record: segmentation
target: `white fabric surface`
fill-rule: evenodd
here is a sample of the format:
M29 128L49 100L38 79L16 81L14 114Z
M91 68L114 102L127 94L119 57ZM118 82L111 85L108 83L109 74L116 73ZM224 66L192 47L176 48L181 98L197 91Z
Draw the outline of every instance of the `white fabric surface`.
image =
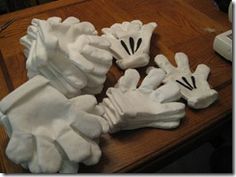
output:
M175 59L177 66L178 67L174 67L168 60L165 56L160 54L155 57L155 61L157 65L161 68L167 73L167 77L162 81L165 83L171 81L175 81L177 82L181 92L183 98L187 100L187 104L191 107L196 109L200 109L208 107L210 105L216 101L218 97L218 94L216 90L210 88L209 84L207 81L208 76L210 72L210 68L204 64L199 64L196 69L194 73L191 72L189 65L189 61L187 55L181 52L175 54Z
M155 22L148 23L143 25L141 21L139 20L134 20L130 22L126 21L122 23L117 23L113 24L110 28L103 28L102 31L104 34L103 36L107 38L110 42L111 43L111 47L110 47L116 60L116 62L121 69L134 68L136 68L144 66L148 64L149 62L149 53L151 38L153 32L157 25Z
M20 39L20 43L25 47L24 52L27 59L26 65L28 77L31 78L39 74L44 76L51 81L51 84L69 98L80 95L81 93L86 94L96 94L101 92L103 88L103 84L106 79L106 75L112 63L112 56L109 50L110 42L104 38L96 35L97 32L92 24L88 22L80 22L76 17L69 17L63 21L57 17L52 17L46 20L33 19L32 24L28 27L27 34Z
M135 129L145 127L150 127L168 129L175 128L179 125L180 121L185 115L185 105L181 103L173 102L180 98L180 94L178 86L175 82L171 82L158 88L165 76L164 72L160 69L152 69L145 78L142 83L137 89L138 80L139 82L140 77L139 73L134 69L128 69L125 73L119 80L116 86L107 90L107 96L100 105L104 108L104 113L103 117L107 120L110 128L109 132L116 132L122 130Z
M30 171L36 173L54 173L60 171L60 172L69 173L77 172L78 168L78 163L83 163L87 165L97 164L101 156L101 152L96 139L99 138L102 133L106 133L108 130L108 125L100 115L103 114L97 105L97 102L95 97L91 95L85 95L76 97L72 99L68 99L58 91L50 85L49 81L42 76L38 75L28 81L0 101L0 115L3 122L10 137L10 140L6 149L6 154L9 159L16 163L29 168Z

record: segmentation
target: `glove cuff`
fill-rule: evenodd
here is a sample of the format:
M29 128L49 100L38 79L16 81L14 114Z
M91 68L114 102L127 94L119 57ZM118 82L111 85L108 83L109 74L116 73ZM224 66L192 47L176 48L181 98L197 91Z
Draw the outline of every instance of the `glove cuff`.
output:
M0 103L0 106L2 114L4 114L8 110L21 99L25 97L33 91L41 87L43 87L49 84L49 80L48 80L42 76L38 75L36 76L25 83L19 87L11 93L2 99Z

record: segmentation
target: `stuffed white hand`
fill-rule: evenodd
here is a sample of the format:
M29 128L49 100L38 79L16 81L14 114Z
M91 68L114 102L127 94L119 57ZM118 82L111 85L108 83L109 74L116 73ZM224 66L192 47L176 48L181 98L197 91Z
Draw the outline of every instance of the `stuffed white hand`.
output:
M109 88L107 92L108 98L105 98L101 104L103 106L105 113L103 116L107 121L110 128L110 132L115 132L121 130L133 129L145 127L163 128L166 129L174 128L178 126L180 122L180 119L184 117L185 113L185 105L177 102L172 102L179 99L180 97L179 89L176 83L172 82L160 87L156 89L164 78L165 76L164 72L160 69L155 69L151 70L142 82L142 83L137 89L137 86L140 76L136 70L132 69L127 69L125 75L120 78L115 88Z
M69 17L62 22L60 18L53 17L46 20L33 19L32 24L28 29L27 35L21 38L21 42L26 48L24 52L28 58L26 64L28 72L28 77L31 78L38 74L40 74L51 80L53 86L62 92L66 97L73 97L81 94L81 92L85 93L91 93L93 94L100 93L103 88L103 84L105 81L107 73L112 63L112 56L108 51L110 43L102 37L96 36L97 32L92 24L88 22L81 22L77 19L73 17Z
M157 65L161 68L167 73L167 77L162 81L165 83L171 81L175 81L178 83L183 98L187 100L189 106L196 109L206 108L207 107L217 100L218 96L218 93L213 89L211 89L207 81L208 76L210 72L210 68L207 66L203 64L199 64L196 69L194 73L191 72L187 55L183 53L176 53L175 56L175 60L177 64L177 67L174 67L168 60L164 55L158 55L155 57L155 61Z
M147 65L149 61L149 54L150 42L152 34L157 25L157 24L153 22L143 25L141 21L137 20L134 20L130 22L116 23L109 28L103 28L102 31L103 32L105 37L110 41L111 45L111 51L112 51L118 65L121 69L134 68L141 67Z
M28 166L31 172L42 173L42 172L53 173L58 171L65 172L76 172L79 161L88 165L97 163L99 160L101 155L101 151L94 139L98 137L104 132L108 132L108 126L105 120L98 115L93 114L98 111L96 107L96 98L90 95L79 96L69 100L49 84L48 80L41 76L36 76L28 81L4 98L0 103L0 111L1 121L5 126L10 139L6 149L6 153L9 159L16 163L27 167Z

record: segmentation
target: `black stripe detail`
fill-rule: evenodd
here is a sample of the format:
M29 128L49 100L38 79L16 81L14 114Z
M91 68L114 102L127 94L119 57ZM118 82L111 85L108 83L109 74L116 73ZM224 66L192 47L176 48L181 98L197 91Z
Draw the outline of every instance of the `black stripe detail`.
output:
M142 42L142 38L139 38L137 42L137 45L135 51L136 52L140 46Z
M129 55L131 55L124 41L123 40L119 41L121 42L121 44Z
M186 88L190 90L192 90L192 88L184 84L178 80L175 81L177 82Z
M132 53L133 55L134 53L134 40L131 36L129 39L130 46Z
M185 77L182 77L183 80L189 87L193 89L193 88L189 83Z
M194 76L191 76L191 78L194 88L198 88L196 86L196 82Z

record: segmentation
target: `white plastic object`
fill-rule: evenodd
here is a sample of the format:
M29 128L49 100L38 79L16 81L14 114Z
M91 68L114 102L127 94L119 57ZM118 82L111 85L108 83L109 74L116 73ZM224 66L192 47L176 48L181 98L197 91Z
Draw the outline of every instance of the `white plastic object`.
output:
M151 38L152 34L155 29L157 25L155 22L148 23L143 25L143 23L139 20L134 20L130 22L126 21L122 23L117 23L113 24L110 28L103 28L102 31L103 32L105 37L110 41L111 45L111 50L118 66L122 69L132 68L136 68L144 66L148 64L149 62L149 53Z
M177 82L182 96L187 102L188 106L189 106L196 109L200 109L205 108L209 106L217 100L218 96L218 94L216 90L210 88L209 84L207 81L208 76L210 72L210 68L204 64L199 64L196 69L194 73L191 72L189 65L189 61L187 55L181 52L175 54L175 59L177 66L178 67L174 67L164 55L160 54L155 57L155 63L167 73L166 77L163 81L164 83L173 82L173 81Z
M232 43L233 37L232 30L229 30L216 36L213 43L213 49L223 57L229 61L231 61L232 63L233 55L232 49L232 45L233 41Z

